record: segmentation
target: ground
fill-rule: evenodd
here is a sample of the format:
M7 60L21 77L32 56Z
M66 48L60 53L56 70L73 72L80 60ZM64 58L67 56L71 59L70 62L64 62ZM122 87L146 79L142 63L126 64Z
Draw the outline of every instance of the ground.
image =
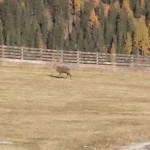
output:
M135 143L124 147L119 150L150 150L150 142L145 142L143 143Z
M0 123L0 149L9 150L87 150L116 150L125 145L135 142L142 142L149 141L150 137L149 133L150 129L150 91L150 74L148 73L124 71L119 72L103 71L101 69L79 70L81 69L72 70L72 79L57 78L58 73L54 70L50 68L41 68L32 66L10 65L1 64L0 69Z

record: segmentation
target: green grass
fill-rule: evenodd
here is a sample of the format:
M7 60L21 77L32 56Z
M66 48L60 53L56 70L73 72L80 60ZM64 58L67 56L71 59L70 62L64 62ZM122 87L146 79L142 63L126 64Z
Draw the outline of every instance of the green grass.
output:
M150 132L150 81L150 74L146 73L128 72L118 72L114 73L108 72L101 72L101 70L76 70L72 71L72 79L55 78L50 75L56 76L58 75L54 70L45 68L2 65L0 69L0 141L10 141L14 144L0 144L0 149L9 150L86 150L85 145L92 149L92 146L99 150L116 150L121 146L133 142L150 140L149 132Z

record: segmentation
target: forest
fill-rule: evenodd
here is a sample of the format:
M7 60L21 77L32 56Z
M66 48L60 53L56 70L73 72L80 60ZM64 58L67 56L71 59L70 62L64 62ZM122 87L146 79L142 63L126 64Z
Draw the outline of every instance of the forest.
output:
M150 55L150 0L0 0L0 45L20 46L25 47L45 48L52 49L62 50L81 51L89 51L105 53L128 54L133 54Z

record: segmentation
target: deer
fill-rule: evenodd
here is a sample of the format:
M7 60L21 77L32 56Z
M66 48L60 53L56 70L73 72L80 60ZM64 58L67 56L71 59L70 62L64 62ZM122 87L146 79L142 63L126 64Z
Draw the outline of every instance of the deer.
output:
M69 75L71 80L71 76L70 69L68 66L62 65L57 65L55 58L54 60L54 64L53 68L55 68L55 69L59 74L59 78L62 76L60 75L64 73L68 76L64 77L67 78Z

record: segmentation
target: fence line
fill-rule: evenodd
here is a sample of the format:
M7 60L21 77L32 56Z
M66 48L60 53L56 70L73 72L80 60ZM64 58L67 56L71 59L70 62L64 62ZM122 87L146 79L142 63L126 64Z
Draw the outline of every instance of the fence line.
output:
M28 60L43 61L52 62L54 57L55 57L56 60L62 63L67 63L80 65L81 64L86 64L103 65L107 65L126 66L135 66L150 67L150 56L141 56L121 54L113 54L94 52L72 51L54 50L50 49L34 48L22 47L8 46L0 45L0 58L5 59L13 59Z

